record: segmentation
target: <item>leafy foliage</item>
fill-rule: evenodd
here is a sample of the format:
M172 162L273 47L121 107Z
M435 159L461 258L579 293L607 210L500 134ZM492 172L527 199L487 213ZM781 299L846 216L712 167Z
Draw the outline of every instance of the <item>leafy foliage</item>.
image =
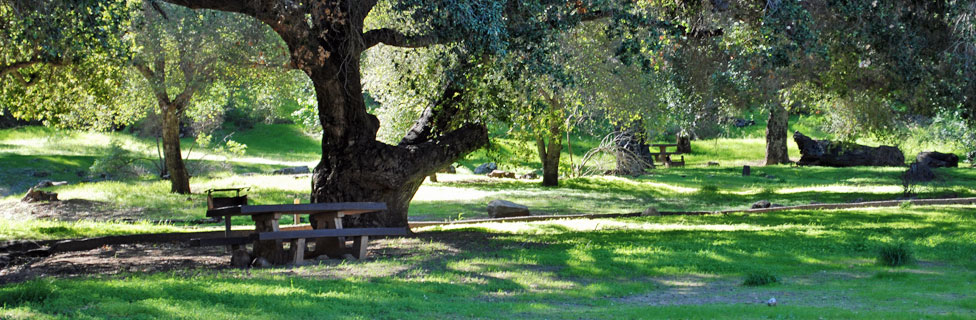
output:
M140 158L132 152L124 148L121 141L117 139L112 139L105 155L95 160L89 170L92 175L106 177L113 179L130 179L146 173L145 169L135 164Z
M748 286L764 286L773 284L778 282L778 278L770 272L766 270L759 270L753 271L747 273L744 278L743 285Z
M140 114L139 110L117 103L118 96L126 96L125 66L130 50L123 38L129 27L129 6L125 1L93 1L83 0L61 1L39 0L0 0L0 84L0 112L9 112L18 118L42 120L48 125L105 128L134 121Z
M902 266L914 262L914 255L910 245L901 241L883 244L878 250L877 262L882 265L886 266L895 267Z

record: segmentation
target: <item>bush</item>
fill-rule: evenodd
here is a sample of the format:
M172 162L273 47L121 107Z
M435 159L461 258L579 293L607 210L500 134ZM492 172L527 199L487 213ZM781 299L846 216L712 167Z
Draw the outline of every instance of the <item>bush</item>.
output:
M744 280L743 285L748 286L763 286L779 282L778 281L778 278L771 273L765 270L758 270L747 273Z
M698 191L699 193L706 194L712 194L717 193L719 189L717 186L713 185L703 185Z
M108 148L106 155L95 160L89 170L92 175L99 176L103 176L114 179L120 179L137 177L147 173L145 169L135 164L138 159L132 152L122 147L121 142L113 139Z
M56 295L55 289L51 282L43 280L38 280L20 284L12 287L6 288L0 292L0 299L3 305L11 306L12 305L19 305L27 303L43 303L48 299Z
M887 243L881 246L878 253L877 262L882 265L893 267L902 266L910 263L914 261L911 247L906 242L898 242L894 243Z

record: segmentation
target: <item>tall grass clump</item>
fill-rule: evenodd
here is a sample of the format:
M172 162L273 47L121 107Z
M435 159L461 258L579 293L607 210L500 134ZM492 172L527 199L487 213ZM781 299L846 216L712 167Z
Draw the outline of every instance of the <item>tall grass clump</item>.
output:
M744 280L743 285L748 286L763 286L772 284L778 282L778 278L770 272L765 270L756 270L750 272L746 274Z
M44 280L36 280L1 289L0 290L0 306L6 306L19 305L29 303L42 303L57 294L54 286L50 281Z
M896 267L906 265L914 261L912 249L907 243L898 241L900 242L888 243L884 244L879 248L877 260L878 263L885 266Z

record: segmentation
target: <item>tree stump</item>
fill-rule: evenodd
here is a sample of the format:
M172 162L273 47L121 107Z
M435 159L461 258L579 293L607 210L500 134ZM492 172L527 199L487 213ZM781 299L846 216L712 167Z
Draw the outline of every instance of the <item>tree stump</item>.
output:
M905 157L901 150L893 146L885 146L873 147L844 142L824 140L814 140L797 131L794 135L794 139L799 147L802 157L796 164L801 165L839 167L862 166L905 166Z
M691 145L691 138L687 134L683 134L679 133L676 138L677 148L677 152L686 154L692 152Z

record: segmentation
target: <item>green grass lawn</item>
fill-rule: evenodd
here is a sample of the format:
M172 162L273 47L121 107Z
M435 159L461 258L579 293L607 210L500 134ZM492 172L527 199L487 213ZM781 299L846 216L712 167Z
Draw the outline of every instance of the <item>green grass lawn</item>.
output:
M793 211L766 214L552 221L527 223L499 223L447 228L430 227L413 237L382 240L373 248L378 258L354 262L345 261L282 269L228 270L193 270L152 274L134 273L75 279L40 279L0 288L0 318L88 318L297 319L310 318L371 319L432 318L536 318L559 319L600 318L866 318L911 319L938 317L966 319L976 315L976 207L950 206L861 210ZM915 262L903 267L882 267L875 262L879 247L896 241L909 244ZM741 285L745 275L759 271L774 275L779 281L770 285L754 287ZM776 297L780 304L773 308L757 302Z
M563 179L559 188L542 188L537 181L494 179L463 173L490 159L489 154L500 154L524 161L509 168L530 170L536 158L522 149L528 147L512 140L498 139L492 152L479 151L462 160L460 174L440 174L440 183L424 183L411 203L411 220L455 220L487 217L484 205L497 198L528 205L535 214L628 213L652 207L665 211L690 211L747 208L755 201L765 200L784 205L897 199L903 195L899 176L901 168L754 167L752 176L741 177L741 164L755 164L763 155L764 141L743 130L739 139L727 138L693 142L694 153L687 155L688 166L684 168L660 168L638 178L603 176ZM296 197L308 203L309 177L274 176L265 174L277 168L310 160L318 150L318 142L288 125L260 125L253 130L236 134L235 138L250 145L244 157L223 161L215 155L191 162L191 167L211 167L191 178L192 195L169 194L168 182L150 176L124 181L82 182L78 173L86 171L93 161L105 152L104 147L113 139L121 140L127 149L144 156L156 143L116 133L65 132L33 127L0 130L0 188L24 190L41 180L68 180L71 184L47 189L59 193L61 199L83 199L106 204L142 208L140 216L130 218L155 220L204 218L205 209L204 189L249 186L249 198L253 204L291 203ZM968 168L937 169L942 179L922 186L918 191L921 198L976 195L976 172ZM0 232L0 239L44 239L52 237L40 224L6 223L8 232ZM596 145L595 140L577 137L575 153ZM274 153L275 139L285 141L297 151ZM0 200L8 203L16 201L23 195L17 191ZM236 217L234 224L250 225L251 221L245 217ZM82 227L89 236L110 234ZM34 177L28 172L43 171L51 174L44 177ZM719 161L721 166L705 167L707 161ZM150 224L137 229L155 230ZM805 121L793 121L800 127ZM568 155L562 158L568 164Z
M939 317L969 319L976 317L976 206L912 207L877 209L784 211L775 213L653 217L486 224L420 228L415 236L374 241L373 258L362 261L332 260L305 266L262 269L187 269L158 273L126 272L66 279L47 277L0 287L0 319L107 318L305 319L500 318L590 319L595 318L864 318L911 319ZM526 171L538 169L538 159L517 141L498 138L492 151L478 151L461 161L461 174L439 174L440 183L424 183L411 204L411 220L447 220L485 218L485 205L496 198L527 204L535 214L623 213L655 207L663 211L691 211L745 208L759 199L785 205L896 199L902 195L901 168L754 167L751 176L743 177L740 166L759 163L765 146L752 127L724 138L694 142L687 168L658 169L639 177L602 176L562 179L559 188L543 188L535 181L487 178L465 173L483 162L515 158L501 168ZM282 166L315 164L319 150L317 139L301 136L294 125L260 125L254 130L235 134L234 139L249 145L246 155L231 159L194 150L194 165L204 168L190 180L196 195L170 195L168 183L150 176L121 181L82 182L78 174L107 152L105 148L114 138L131 152L152 158L156 142L115 133L59 132L41 128L0 129L0 190L10 195L0 200L0 240L54 239L142 233L212 230L220 226L141 221L39 219L19 208L20 190L44 179L70 181L68 185L49 188L63 199L83 199L98 206L140 208L137 218L154 220L203 218L206 188L246 187L252 204L291 203L296 197L308 203L309 178L266 174ZM918 188L919 198L976 196L976 169L936 169L941 179ZM883 267L876 262L880 248L898 243L907 245L914 259L907 267ZM747 275L771 275L779 281L767 286L742 286ZM591 137L574 137L574 160L599 141ZM780 301L776 308L757 303L771 297ZM253 225L247 216L232 220L238 226ZM794 126L809 128L808 122L799 119ZM709 160L722 163L716 167L704 166ZM49 175L34 177L39 170Z

